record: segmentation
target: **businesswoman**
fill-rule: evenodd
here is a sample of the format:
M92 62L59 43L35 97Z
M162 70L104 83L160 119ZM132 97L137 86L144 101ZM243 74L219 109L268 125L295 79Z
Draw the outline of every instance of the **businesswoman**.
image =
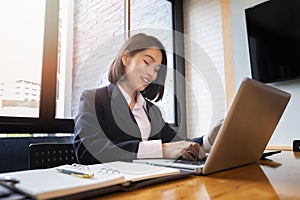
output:
M164 85L166 77L167 65L167 57L164 47L159 40L152 36L141 33L132 36L124 43L111 65L108 78L110 82L106 87L84 91L80 100L79 112L75 119L75 131L73 139L76 154L78 162L85 164L90 164L102 162L108 162L116 160L130 161L137 158L176 158L180 156L190 160L195 159L199 159L205 151L209 151L211 145L216 137L220 124L214 127L211 132L207 135L197 138L191 140L179 138L174 130L164 120L158 107L151 102L161 100L164 93Z

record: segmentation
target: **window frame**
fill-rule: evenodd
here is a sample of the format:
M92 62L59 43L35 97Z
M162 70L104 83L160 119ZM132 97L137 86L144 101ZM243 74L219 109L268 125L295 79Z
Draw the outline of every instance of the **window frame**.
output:
M45 25L42 68L41 91L40 103L39 118L11 117L0 117L0 134L3 133L74 133L74 119L56 119L56 91L57 83L58 47L59 15L59 0L46 0L45 19ZM172 11L173 29L174 33L173 38L173 42L174 52L174 68L176 73L174 73L174 84L175 92L174 99L175 123L170 125L178 132L179 136L186 138L186 118L185 81L178 77L181 76L185 77L185 60L179 55L184 55L183 20L183 0L169 0L172 5Z
M184 33L183 4L183 0L169 0L172 4L172 9L173 31L173 47L175 52L173 57L174 61L174 71L177 73L174 73L174 89L175 93L174 98L175 124L170 124L171 127L177 131L178 136L185 138L187 137L187 133L186 110L186 93L185 70L185 59L180 55L184 55Z

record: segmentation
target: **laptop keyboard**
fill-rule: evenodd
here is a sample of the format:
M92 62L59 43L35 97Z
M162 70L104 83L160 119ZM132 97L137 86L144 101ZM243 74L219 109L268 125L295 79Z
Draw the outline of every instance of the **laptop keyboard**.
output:
M203 165L205 162L204 158L203 160L189 160L183 159L179 159L174 162L176 163L184 164L197 165Z

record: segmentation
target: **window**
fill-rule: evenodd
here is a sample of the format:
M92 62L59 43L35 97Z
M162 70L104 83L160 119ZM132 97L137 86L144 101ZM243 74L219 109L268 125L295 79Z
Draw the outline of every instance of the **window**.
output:
M0 39L1 46L0 47L1 60L0 71L0 85L2 93L0 95L0 116L21 117L30 117L39 118L39 93L37 98L31 98L25 97L36 93L28 90L36 88L40 89L41 81L42 57L45 7L45 1L33 1L29 2L12 0L13 1L2 1L0 8L0 22L1 26Z
M0 34L1 45L0 49L1 53L5 57L1 66L1 88L0 105L0 126L1 132L16 133L32 133L73 132L73 120L61 119L59 120L55 118L55 100L57 57L58 26L59 0L43 0L39 1L31 0L25 2L18 0L11 1L2 1L0 7L2 30Z

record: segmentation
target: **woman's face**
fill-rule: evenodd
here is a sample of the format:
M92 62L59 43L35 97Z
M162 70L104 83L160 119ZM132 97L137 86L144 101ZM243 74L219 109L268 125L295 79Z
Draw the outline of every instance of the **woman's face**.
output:
M142 91L153 81L156 80L160 67L162 60L162 54L160 49L153 47L154 48L149 48L140 52L139 52L133 56L130 56L129 52L127 52L123 55L122 60L123 63L125 67L125 70L127 78L124 82L125 83L128 90L132 90L129 92Z

